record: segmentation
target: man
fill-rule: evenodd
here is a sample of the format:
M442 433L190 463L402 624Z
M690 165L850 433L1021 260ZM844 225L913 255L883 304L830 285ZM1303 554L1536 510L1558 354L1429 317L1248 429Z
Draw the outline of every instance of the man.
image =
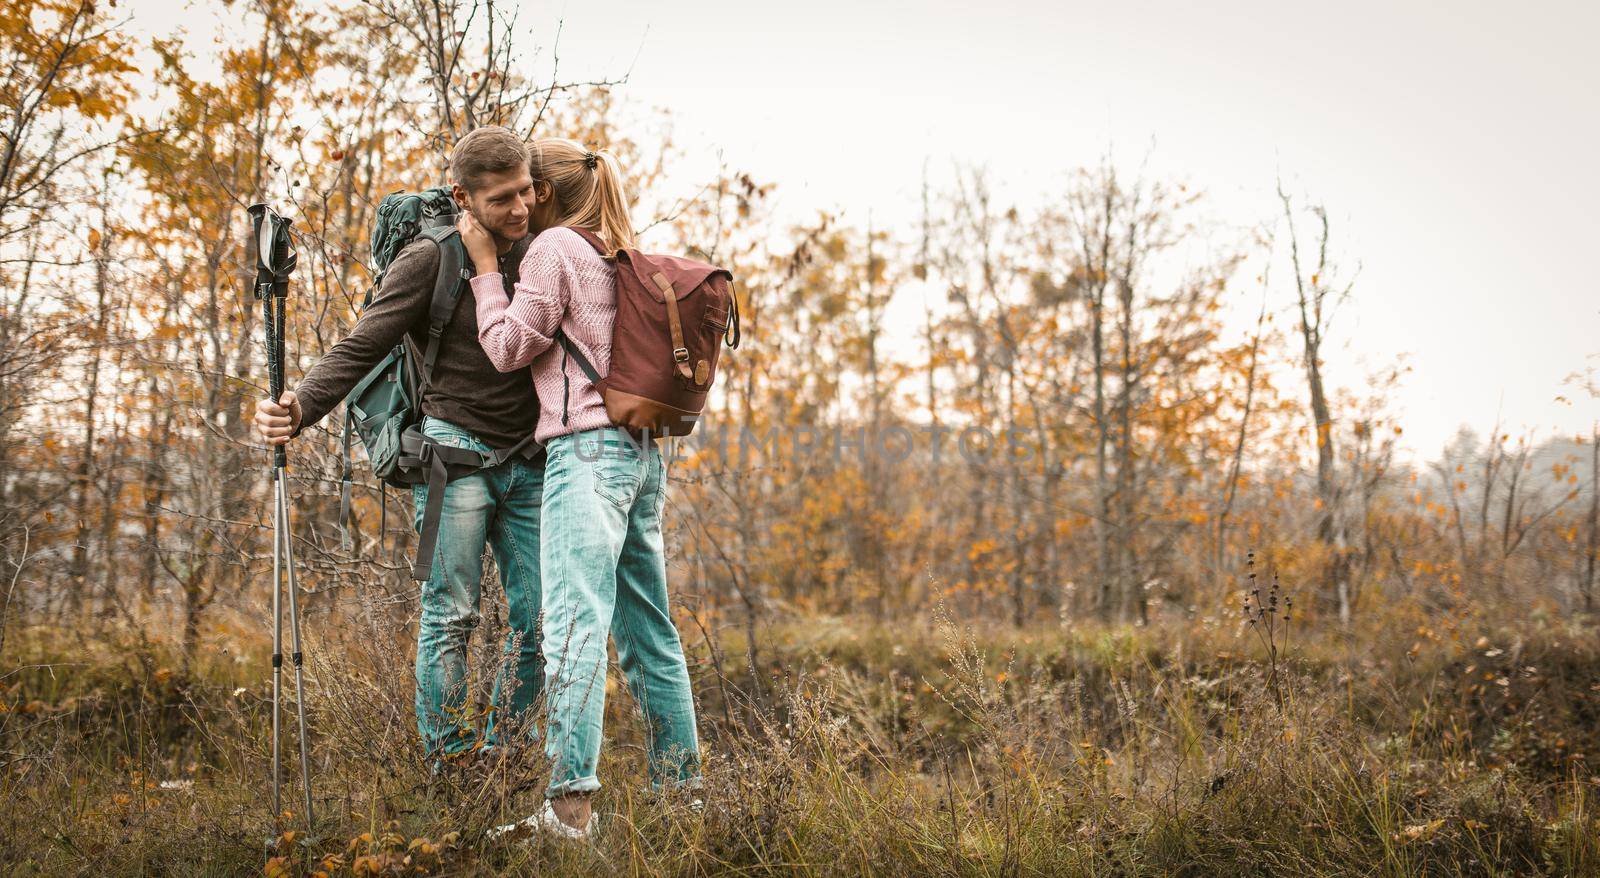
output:
M422 585L416 666L415 711L424 746L434 763L472 749L478 742L464 716L468 642L478 622L482 555L486 543L492 547L509 606L511 634L506 645L509 673L497 677L485 744L497 744L496 725L514 719L533 727L530 709L542 686L544 670L536 624L540 605L539 532L544 456L538 445L529 441L525 454L447 483L430 578ZM257 404L256 427L269 444L281 445L324 417L407 333L418 356L427 344L429 311L439 262L438 246L420 237L395 256L376 295L351 332L318 361L294 390ZM422 397L423 433L438 444L486 451L514 446L535 431L539 410L528 369L500 374L479 345L474 296L462 294L441 338L435 368ZM535 199L526 144L504 127L483 127L459 140L450 157L452 193L458 207L471 213L493 236L508 295L528 243L528 221ZM416 527L420 528L428 487L415 486Z

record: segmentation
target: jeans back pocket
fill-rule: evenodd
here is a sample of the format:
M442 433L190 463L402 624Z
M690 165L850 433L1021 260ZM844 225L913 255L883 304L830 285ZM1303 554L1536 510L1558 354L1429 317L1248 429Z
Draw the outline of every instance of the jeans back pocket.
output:
M636 467L629 466L630 461L610 461L610 467L603 462L596 462L594 482L595 492L621 511L626 512L631 508L643 482Z

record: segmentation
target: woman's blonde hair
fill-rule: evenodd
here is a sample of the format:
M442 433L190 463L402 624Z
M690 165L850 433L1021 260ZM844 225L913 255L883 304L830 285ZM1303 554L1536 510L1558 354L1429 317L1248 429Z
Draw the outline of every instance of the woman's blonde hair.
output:
M629 216L628 201L620 165L614 154L607 150L589 151L581 144L568 138L542 137L531 141L529 167L531 178L550 184L563 210L560 224L580 227L596 232L612 251L636 247L636 235Z

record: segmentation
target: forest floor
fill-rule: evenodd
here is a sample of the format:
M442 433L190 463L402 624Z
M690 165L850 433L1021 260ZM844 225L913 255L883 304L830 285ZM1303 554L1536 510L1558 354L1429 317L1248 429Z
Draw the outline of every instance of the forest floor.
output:
M11 630L0 665L0 869L11 875L430 874L1096 876L1167 875L1600 875L1600 632L1589 623L1547 617L1433 627L1426 614L1394 611L1353 630L1293 631L1286 645L1230 618L1117 629L954 624L942 615L880 626L822 617L762 627L756 656L736 634L716 642L684 626L700 711L706 808L647 795L642 725L613 665L597 806L602 828L592 841L488 842L484 830L534 808L548 771L532 745L431 775L417 747L404 629L311 637L308 690L317 824L305 829L292 721L285 727L285 809L274 826L268 781L269 688L265 645L209 646L190 673L164 648L127 635L90 639L40 626Z

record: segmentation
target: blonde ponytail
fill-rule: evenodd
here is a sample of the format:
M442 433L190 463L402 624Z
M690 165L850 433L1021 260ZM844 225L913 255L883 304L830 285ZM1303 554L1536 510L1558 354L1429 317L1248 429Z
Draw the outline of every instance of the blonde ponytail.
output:
M530 174L535 180L549 183L564 210L559 224L580 227L596 232L612 252L636 247L636 235L629 216L628 197L620 164L615 155L608 150L589 151L577 142L566 138L545 137L535 139L530 145Z

